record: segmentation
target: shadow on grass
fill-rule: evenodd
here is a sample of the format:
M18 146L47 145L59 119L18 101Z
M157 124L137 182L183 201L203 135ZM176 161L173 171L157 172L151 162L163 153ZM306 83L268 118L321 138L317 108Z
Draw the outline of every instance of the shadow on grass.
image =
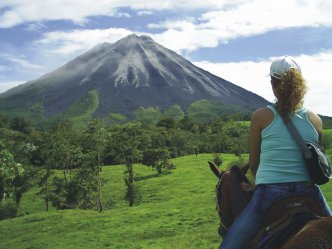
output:
M149 175L143 176L138 176L134 177L135 182L136 181L140 181L152 178L160 177L164 175L168 175L173 173L170 171L163 171L161 174L157 173Z

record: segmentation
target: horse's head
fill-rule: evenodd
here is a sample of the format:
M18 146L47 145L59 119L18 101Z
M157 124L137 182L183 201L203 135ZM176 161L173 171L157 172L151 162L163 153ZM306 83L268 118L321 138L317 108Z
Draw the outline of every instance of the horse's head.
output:
M221 178L221 177L225 171L223 171L216 165L211 162L208 162L208 163L210 167L210 168L215 175L219 178Z
M230 226L234 220L237 216L248 203L254 188L250 183L246 176L246 174L249 168L248 164L243 167L233 166L228 169L229 170L223 171L217 166L211 162L208 162L211 170L219 179L218 183L216 187L216 194L217 210L220 218L221 224L219 230L220 235L224 236Z
M235 165L231 167L230 168L228 171L234 171L237 176L239 179L240 180L247 180L245 176L249 168L249 164L244 165L246 166L240 167ZM218 166L211 162L208 162L209 165L212 172L219 178L221 178L223 174L227 172L219 168Z

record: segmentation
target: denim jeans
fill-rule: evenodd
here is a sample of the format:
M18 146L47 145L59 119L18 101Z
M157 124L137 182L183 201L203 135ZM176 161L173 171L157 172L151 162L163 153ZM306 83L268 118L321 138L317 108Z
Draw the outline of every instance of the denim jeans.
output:
M265 212L271 204L282 198L293 195L302 194L307 195L314 198L321 203L324 215L328 217L332 215L331 211L320 189L317 185L308 185L308 182L296 182L292 183L264 184L257 185L251 201L250 202L237 218L230 228L222 243L221 244L219 249L244 249L256 235L259 230L263 228L264 224L263 221Z

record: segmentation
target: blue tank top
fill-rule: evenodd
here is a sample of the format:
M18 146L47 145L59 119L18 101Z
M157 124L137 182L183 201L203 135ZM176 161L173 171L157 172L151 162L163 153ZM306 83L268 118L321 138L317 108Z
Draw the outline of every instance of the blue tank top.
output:
M261 133L261 144L260 161L256 176L256 185L260 184L279 183L305 181L311 180L299 147L289 132L282 119L275 109L271 104L268 108L274 112L274 119ZM303 138L307 140L318 142L318 133L308 118L307 115L308 109L303 108L298 110L292 118L292 121Z

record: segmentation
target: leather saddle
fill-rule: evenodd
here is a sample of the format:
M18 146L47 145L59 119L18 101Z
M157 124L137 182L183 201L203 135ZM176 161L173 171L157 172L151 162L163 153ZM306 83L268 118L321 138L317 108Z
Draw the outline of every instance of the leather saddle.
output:
M304 195L293 196L284 198L271 205L265 215L264 222L265 226L257 235L253 241L249 246L248 249L276 249L281 248L284 243L294 234L300 230L305 224L311 220L320 218L322 216L321 205L314 199Z

